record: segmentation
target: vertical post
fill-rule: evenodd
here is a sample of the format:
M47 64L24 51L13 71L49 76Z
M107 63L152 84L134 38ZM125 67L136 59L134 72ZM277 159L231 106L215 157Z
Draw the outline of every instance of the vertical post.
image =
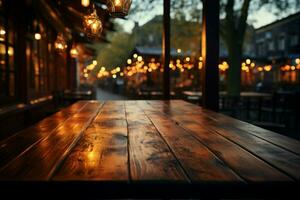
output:
M204 107L218 112L219 106L219 70L218 70L219 52L219 0L203 0L203 11L202 34L202 55L203 59L202 78L202 103Z
M72 75L73 77L72 70L72 58L70 54L70 51L72 47L72 41L67 41L66 56L67 77L66 76L67 80L67 89L71 90L73 89L72 86Z
M162 57L164 69L163 76L163 91L164 99L166 100L170 99L170 71L169 67L170 59L170 0L164 0L164 7L163 24L163 28L164 26L163 32Z
M27 70L26 53L25 55L26 49L26 37L24 37L26 34L26 18L24 18L25 12L26 2L24 1L20 1L14 0L16 1L11 1L12 5L11 4L8 12L12 13L16 13L12 15L12 16L15 23L15 27L16 29L15 33L17 34L16 41L15 43L18 44L16 50L16 55L15 63L14 63L17 70L16 71L16 91L18 100L22 102L27 103L28 99L28 81L27 72L28 68Z

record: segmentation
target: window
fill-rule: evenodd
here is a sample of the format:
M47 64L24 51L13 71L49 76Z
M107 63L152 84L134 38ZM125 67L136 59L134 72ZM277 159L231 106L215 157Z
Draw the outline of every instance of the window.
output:
M36 26L40 32L42 36L41 40L36 40L33 33L28 33L27 37L26 48L26 58L27 68L29 71L29 86L30 94L29 96L31 99L42 96L49 93L49 85L48 87L49 80L48 73L49 75L48 64L48 46L46 26L41 22L36 21L38 20L33 20L32 24L33 30L37 30Z
M285 38L284 37L280 37L279 39L278 48L280 50L285 50Z
M14 101L16 98L16 92L15 88L16 88L15 84L16 80L16 73L14 63L14 53L15 55L14 49L15 51L14 44L14 38L15 36L12 23L5 15L1 10L0 12L0 103L3 104Z
M266 32L265 35L266 40L267 39L271 39L272 37L272 33L270 32Z
M293 34L292 36L291 34L290 43L291 46L296 46L298 43L298 35L297 34Z
M274 51L274 42L273 41L269 41L268 46L268 50L270 51Z
M264 47L264 43L262 42L261 41L258 45L258 52L259 56L264 56L265 52Z

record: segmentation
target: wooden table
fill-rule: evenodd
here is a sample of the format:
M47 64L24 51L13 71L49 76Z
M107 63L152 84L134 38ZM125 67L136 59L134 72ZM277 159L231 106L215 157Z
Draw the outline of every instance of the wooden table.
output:
M263 97L270 97L273 95L269 93L250 92L241 92L240 95L242 97L251 97L255 98L256 96L256 98ZM202 92L198 91L183 91L183 94L186 96L193 96L202 97ZM223 92L219 92L219 94L222 98L223 97L227 95L227 92L221 91Z
M297 193L300 179L300 142L286 137L182 101L109 101L105 102L89 101L80 101L31 127L16 134L0 143L0 187L1 195L7 194L11 196L20 194L38 198L42 195L54 198L59 195L70 198L103 197L151 197L155 198L188 197L224 198L229 197L286 197Z

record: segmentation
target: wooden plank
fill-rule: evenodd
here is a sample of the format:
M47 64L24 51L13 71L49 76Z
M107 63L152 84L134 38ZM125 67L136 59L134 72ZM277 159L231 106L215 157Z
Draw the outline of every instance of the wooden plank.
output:
M298 155L300 155L300 141L293 139L288 137L256 126L233 118L222 114L220 113L213 112L209 110L201 108L198 106L182 101L173 101L172 100L171 105L175 107L180 107L178 108L183 109L187 108L188 109L190 113L198 113L202 115L204 115L220 123L223 123L230 127L238 128L239 129L269 142L280 147L297 154Z
M194 123L204 126L213 131L216 132L225 137L229 140L239 145L246 150L270 164L276 168L282 171L295 179L300 179L299 168L300 170L300 157L293 153L277 146L267 141L248 133L249 132L233 127L235 126L228 126L228 123L224 122L221 117L217 118L221 120L212 120L210 117L214 112L204 114L200 112L195 112L195 108L191 111L197 114L189 114L189 119ZM191 109L181 105L179 112L187 112Z
M300 157L297 155L270 143L257 137L247 133L247 132L234 128L230 127L226 127L224 125L220 125L215 122L210 122L206 120L198 124L203 125L205 124L210 129L215 131L229 140L239 145L256 156L264 160L273 166L288 174L290 176L296 179L300 180L300 175L299 171L300 167Z
M84 134L74 149L70 153L62 165L54 176L52 180L94 180L117 181L128 181L129 177L128 168L127 134L127 124L125 114L124 102L106 102L103 107L93 122L84 133Z
M151 122L140 109L136 106L136 102L132 101L127 101L125 104L128 127L129 147L130 170L131 176L132 181L145 181L149 180L154 181L170 181L189 182L185 174L178 161L174 156L167 145Z
M19 156L15 159L8 163L5 167L1 169L0 174L0 180L48 180L56 168L69 152L76 143L82 134L89 124L94 118L98 112L100 108L101 104L96 102L91 102L86 105L80 112L85 112L89 113L86 116L79 119L73 116L66 120L64 124L56 129L50 134L45 138L37 143L28 150L24 152ZM87 112L88 109L91 112Z
M205 126L209 129L216 132L225 137L229 140L239 145L246 150L250 152L256 156L267 162L271 165L287 174L291 177L298 180L300 179L300 175L299 171L300 167L300 156L277 145L271 143L267 140L250 133L242 129L235 127L235 121L237 121L217 113L206 110L202 111L196 113L196 114L190 114L190 119L202 126L206 125ZM184 105L180 105L181 112L187 112L190 110L190 106ZM192 113L196 110L192 109ZM274 133L273 135L278 135ZM297 146L300 148L300 145Z
M187 116L185 112L176 113L173 107L166 108L167 104L160 106L164 102L149 102L154 108L158 109L162 112L165 113L178 124L191 133L200 141L204 144L215 154L240 176L244 179L250 182L287 181L293 181L289 177L279 171L260 159L256 157L239 146L233 143L222 136L206 128L206 126L197 124L193 120L189 121L183 121Z
M181 127L177 125L171 120L167 117L158 112L143 101L138 102L139 107L143 109L149 118L158 130L162 135L174 153L192 181L195 182L207 182L221 183L230 182L243 183L243 180L236 174L222 161L217 157L206 147L198 141L189 133Z
M47 118L28 128L19 132L4 140L0 142L0 169L10 161L32 146L33 145L47 136L57 128L61 125L73 114L80 111L88 102L78 102L54 114Z

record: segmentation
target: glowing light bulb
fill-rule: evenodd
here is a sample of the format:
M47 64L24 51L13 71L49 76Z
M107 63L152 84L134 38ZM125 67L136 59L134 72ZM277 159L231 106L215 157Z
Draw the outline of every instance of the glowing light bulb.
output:
M6 33L6 31L5 30L1 28L0 31L0 35L5 35Z
M121 0L115 0L115 4L114 2L115 6L121 6Z
M251 64L251 60L249 59L247 59L246 62L247 65Z
M41 40L41 36L42 37L40 33L35 33L34 37L35 37L36 40ZM0 34L1 34L1 33L0 32Z
M90 4L90 0L81 0L81 5L85 7L88 7Z

